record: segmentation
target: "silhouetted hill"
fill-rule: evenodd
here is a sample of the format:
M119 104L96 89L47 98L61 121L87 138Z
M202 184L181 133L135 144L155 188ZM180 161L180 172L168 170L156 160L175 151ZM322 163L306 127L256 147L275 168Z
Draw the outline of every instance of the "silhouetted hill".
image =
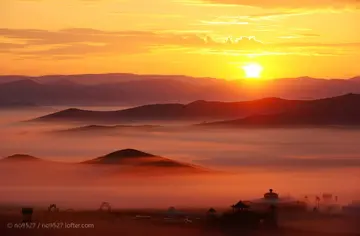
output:
M165 121L195 120L200 121L200 120L213 121L221 119L227 119L243 117L254 114L270 114L285 111L292 108L292 107L306 103L305 101L293 101L275 98L269 98L252 101L242 102L216 102L198 101L190 103L186 105L182 104L153 104L116 111L92 111L73 108L68 109L37 118L31 121L42 122L66 122L70 121L102 123L116 123L136 121L156 120Z
M178 169L190 171L200 171L202 169L189 164L183 163L166 158L154 155L133 149L125 149L117 151L111 153L88 161L82 162L84 164L109 165L118 165L136 167L145 167L145 171L148 168L165 168Z
M352 81L359 82L360 82L360 76L356 76L358 77L354 77L348 80Z
M147 153L143 152L133 149L125 149L117 151L108 154L104 156L99 157L92 160L86 161L82 163L91 164L123 164L125 160L126 161L130 161L138 159L139 160L151 158L153 158L157 156Z
M110 126L100 125L86 125L88 126L84 126L66 129L52 131L51 133L64 134L77 133L81 134L82 133L96 133L122 131L149 131L154 130L160 128L162 128L162 126L152 125L114 125Z
M59 79L57 80L48 80L50 81L41 80L40 83L49 85L62 86L82 86L82 85L72 81L68 79Z
M2 84L16 81L21 80L27 79L31 79L33 77L28 76L18 75L0 75L0 84Z
M137 150L133 149L122 149L124 150L116 151L114 152L106 155L105 157L129 157L133 158L144 157L154 157L154 155Z
M41 86L40 84L32 80L28 79L24 79L20 80L12 81L10 82L1 84L0 88L3 89L15 89L22 90L31 89L35 89L35 90L40 88Z
M356 126L360 126L360 95L356 94L347 94L347 95L331 98L309 101L305 105L299 106L295 106L291 109L287 111L273 114L259 115L252 115L245 118L209 123L200 124L201 126L210 127L238 127L259 126L263 127L284 126Z
M16 155L12 155L5 158L1 159L1 161L12 162L25 162L23 161L30 162L36 162L43 161L42 159L32 156L25 154L14 154Z
M113 74L106 74L102 75L60 75L37 77L28 77L0 76L0 81L7 81L0 84L0 101L9 101L30 102L42 105L129 105L149 103L153 103L174 102L178 101L187 102L201 98L205 99L212 96L208 96L203 91L202 87L212 83L213 79L205 79L206 83L197 79L190 77L170 75L169 76L151 75ZM98 82L92 83L93 80Z
M133 149L124 149L122 150L116 151L100 157L86 161L78 163L79 164L87 164L97 166L117 166L126 167L126 173L134 173L138 171L150 173L153 171L161 171L159 174L169 173L167 174L175 173L175 171L181 171L179 173L201 173L210 172L210 171L198 166L193 165L177 161L172 160L164 157L153 155L148 153ZM22 163L27 164L33 163L34 164L49 164L62 165L60 164L72 165L69 163L65 163L48 161L32 156L24 154L17 154L1 159L0 158L0 163L14 163L18 164Z
M73 104L86 105L107 104L111 104L111 101L120 101L124 98L120 88L116 86L102 89L96 86L79 85L62 81L56 81L52 83L47 83L43 84L29 79L26 79L0 84L0 100L4 103L10 103L14 102L23 103L25 102L30 103L34 103L40 105L62 105Z
M25 79L30 79L42 83L50 83L56 81L63 80L67 80L75 83L88 85L107 84L119 83L131 81L148 80L159 80L168 79L194 83L198 84L202 82L201 80L213 81L217 79L213 78L197 78L189 76L179 75L160 75L152 74L148 75L144 74L143 75L128 73L107 73L103 74L85 74L63 75L54 75L32 76L10 75L6 75L0 76L0 83Z
M35 77L19 76L0 76L0 102L27 102L42 105L64 105L68 106L89 105L134 105L156 103L186 103L197 100L226 101L237 101L252 100L267 97L278 97L286 99L316 99L337 96L347 93L360 93L359 77L348 79L321 79L306 77L277 79L273 80L247 80L241 79L232 81L212 78L199 78L177 75L146 75L124 74L103 74L85 75L51 75Z
M134 121L157 120L179 121L183 120L200 121L210 122L220 120L230 120L244 118L241 122L260 122L259 119L272 119L274 123L299 123L310 124L311 122L321 124L346 124L350 125L357 124L359 116L360 99L360 95L354 94L348 94L346 95L330 98L314 100L287 100L276 98L268 98L251 101L241 102L217 102L197 101L186 105L180 104L158 104L148 105L117 111L90 111L75 109L69 109L58 112L35 119L34 121L47 122L58 122L79 121L77 122L117 123ZM280 117L283 117L283 122Z

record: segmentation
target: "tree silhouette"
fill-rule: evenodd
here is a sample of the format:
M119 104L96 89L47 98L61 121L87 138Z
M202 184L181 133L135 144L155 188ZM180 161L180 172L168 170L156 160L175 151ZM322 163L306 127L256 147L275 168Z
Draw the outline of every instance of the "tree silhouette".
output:
M106 211L110 212L111 211L111 207L109 202L102 202L99 208L100 211Z
M56 204L50 204L49 208L48 206L48 211L51 212L58 212L59 210L59 208L57 208Z

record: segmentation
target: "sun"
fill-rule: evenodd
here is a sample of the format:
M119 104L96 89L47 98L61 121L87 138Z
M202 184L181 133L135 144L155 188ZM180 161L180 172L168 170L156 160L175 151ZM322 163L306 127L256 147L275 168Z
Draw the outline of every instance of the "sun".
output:
M256 63L250 63L243 66L242 67L243 71L244 70L246 78L260 78L263 68L260 64Z

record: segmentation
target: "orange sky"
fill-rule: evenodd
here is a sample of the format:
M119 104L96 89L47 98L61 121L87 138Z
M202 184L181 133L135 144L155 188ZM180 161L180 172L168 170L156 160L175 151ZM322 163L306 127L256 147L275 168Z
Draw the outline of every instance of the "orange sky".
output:
M128 72L144 74L182 74L196 76L207 76L232 79L244 77L241 66L252 61L264 66L263 77L267 78L307 76L335 78L344 78L360 75L359 59L360 53L360 0L195 0L23 0L0 0L0 74L25 74L29 75L118 72Z

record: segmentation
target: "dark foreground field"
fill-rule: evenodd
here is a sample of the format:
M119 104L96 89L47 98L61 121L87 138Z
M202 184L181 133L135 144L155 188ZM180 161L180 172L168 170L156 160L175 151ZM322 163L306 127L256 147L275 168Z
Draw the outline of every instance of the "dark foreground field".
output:
M280 225L279 229L273 230L268 230L262 229L254 231L219 229L205 224L203 217L194 219L193 218L192 223L186 223L182 220L174 221L166 221L161 213L153 212L151 219L140 219L135 217L136 215L150 213L129 211L110 212L88 211L72 211L48 212L44 210L35 211L33 217L33 223L28 223L27 226L21 225L22 218L20 211L12 210L1 210L0 215L0 235L8 236L13 235L40 235L64 235L68 236L77 235L110 235L133 236L225 236L239 235L260 236L266 235L295 236L360 236L360 231L359 220L352 218L320 216L315 217L310 215L298 217L293 217L283 216L280 220ZM80 228L76 228L81 224Z

